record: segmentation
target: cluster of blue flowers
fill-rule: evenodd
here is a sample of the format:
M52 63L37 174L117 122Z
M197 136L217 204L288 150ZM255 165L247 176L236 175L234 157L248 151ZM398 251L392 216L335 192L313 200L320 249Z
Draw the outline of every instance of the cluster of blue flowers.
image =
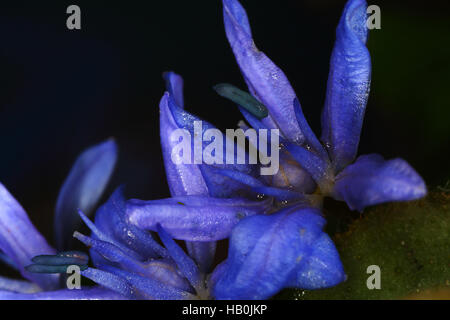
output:
M194 134L193 122L200 119L184 110L182 78L173 72L165 73L167 89L160 103L160 129L162 149L171 198L151 201L126 200L120 187L95 213L94 222L89 219L113 171L117 156L115 141L110 140L87 150L79 157L64 184L58 198L55 217L55 233L59 254L53 249L32 225L23 208L0 183L0 259L17 269L27 280L15 280L0 277L0 299L267 299L284 288L318 289L337 285L347 278L333 242L323 229L326 222L321 213L323 198L329 197L346 202L349 208L362 211L365 207L385 202L417 199L426 195L426 187L421 177L402 159L386 160L375 154L356 156L369 91L371 71L370 56L365 44L367 39L366 14L367 6L364 0L349 0L345 7L337 29L335 46L332 52L325 104L322 115L322 137L318 139L305 120L300 104L285 74L262 52L256 48L245 10L237 0L222 0L226 34L252 97L262 104L263 116L244 105L238 105L248 124L256 129L278 129L280 133L280 171L270 178L259 175L258 165L236 164L175 164L170 153L177 142L170 139L172 131L183 128ZM71 264L79 265L83 276L99 285L72 291L61 287L61 273ZM73 236L90 248L91 267L87 265L87 255L68 251ZM229 239L228 257L218 264L214 261L217 240ZM80 217L92 232L87 236L75 231ZM184 240L185 250L174 240ZM215 127L204 121L204 130Z

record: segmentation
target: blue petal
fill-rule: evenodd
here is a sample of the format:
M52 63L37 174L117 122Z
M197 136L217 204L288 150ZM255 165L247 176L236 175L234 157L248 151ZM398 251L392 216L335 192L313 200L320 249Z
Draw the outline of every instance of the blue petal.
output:
M334 198L345 201L352 210L357 210L362 211L365 207L386 202L395 201L405 201L418 199L426 195L427 191L425 183L418 173L405 161L401 159L396 159L385 161L380 155L374 154L360 156L355 163L349 166L336 177L336 183L334 189Z
M55 209L54 226L55 237L58 249L61 250L65 249L70 243L73 232L80 222L81 222L77 214L77 209L80 209L89 216L100 198L112 174L117 158L117 146L113 140L107 140L107 141L92 147L84 151L78 158L73 166L60 191Z
M249 197L250 191L247 185L242 183L238 180L230 178L221 174L219 168L227 168L227 166L215 166L202 165L200 168L204 178L209 191L209 196L217 198L226 198L245 197ZM230 171L236 171L237 173L241 173L238 170L228 169ZM242 173L248 175L250 174Z
M68 289L53 291L40 292L31 294L16 293L5 291L0 291L0 300L125 300L125 297L115 292L103 288L97 287L92 288L76 289L72 290Z
M172 110L169 106L170 94L166 93L163 97L160 103L160 128L161 144L167 179L170 191L172 196L188 195L192 194L201 195L208 194L208 190L198 165L192 164L175 164L171 156L173 148L180 142L176 141L172 141L171 136L174 130L181 128L176 122L172 111L174 107L172 104ZM176 109L176 111L182 112L181 109Z
M288 285L290 287L312 290L327 288L334 286L346 280L346 276L339 255L333 242L327 234L323 233L315 242L309 257L305 263L300 265L295 271L293 276Z
M174 300L193 299L196 297L188 292L175 288L169 286L153 279L140 276L134 273L119 269L109 266L104 266L104 269L110 273L120 277L126 280L133 290L133 294L134 298L141 299Z
M304 169L300 165L285 149L280 149L279 166L279 171L275 175L268 177L269 179L268 183L273 187L293 189L297 192L305 194L310 194L314 192L317 186L310 174Z
M193 154L201 152L209 145L209 141L205 141L199 146L203 149L195 151L196 148L193 137L200 134L202 138L206 130L213 129L217 130L213 125L208 122L204 121L182 109L177 105L173 97L166 93L161 103L161 118L167 112L167 117L171 117L170 126L165 127L166 129L161 132L163 151L163 156L165 164L167 176L172 195L201 195L208 194L214 197L230 197L242 195L242 185L230 179L223 181L223 177L219 178L211 171L207 169L213 166L204 163L195 165ZM191 164L183 165L174 165L171 155L173 148L180 141L165 141L171 136L174 129L186 129L191 138ZM224 137L223 146L223 155L222 164L214 164L214 167L220 167L247 173L248 174L255 174L256 166L247 164L226 164L226 137ZM194 121L201 121L202 125L201 132L195 132L194 126ZM236 160L237 148L235 148L234 160ZM226 182L226 188L223 187Z
M139 261L129 256L118 247L111 243L104 241L88 237L76 231L73 236L87 246L98 252L100 254L107 259L113 262L124 264L130 263L134 263L134 261Z
M87 278L90 279L98 284L123 296L129 298L135 298L135 294L133 288L133 286L128 283L125 279L120 276L110 272L97 269L93 268L89 268L81 272L82 275Z
M156 231L158 223L173 236L177 239L193 241L211 241L224 239L228 237L233 227L243 218L250 215L266 213L270 206L270 201L252 201L238 198L230 199L226 199L196 196L188 196L184 197L178 197L160 200L145 201L139 200L130 200L127 204L127 214L130 222L142 229Z
M279 188L285 187L290 188L295 188L295 190L304 193L312 193L316 187L316 185L309 174L297 164L293 158L286 151L284 147L280 148L279 167L278 172L270 179L269 183L272 187ZM247 122L256 130L267 130L267 127L258 119L241 107L240 110ZM320 157L320 162L324 162L322 159L329 160L325 153L324 149L321 146L318 150L321 152ZM271 131L267 131L267 136L268 146L266 150L270 149L269 141L271 141ZM281 146L284 146L288 142L281 138ZM273 194L266 193L267 194L279 197Z
M5 253L0 252L0 262L1 262L13 269L18 270L19 270L19 268L14 262L11 258L4 254Z
M364 115L370 89L371 67L370 54L365 44L368 36L368 29L366 25L367 16L366 11L367 6L365 0L349 0L346 5L337 29L335 46L332 52L325 105L322 115L322 140L327 146L337 173L355 159L357 152Z
M192 164L176 164L172 161L171 154L173 149L177 142L171 140L171 134L179 127L174 118L173 112L184 108L183 95L183 81L180 76L172 72L164 73L167 84L166 86L169 94L165 94L160 103L160 127L161 145L168 184L172 196L199 195L208 195L209 191L199 166ZM205 270L209 269L211 262L214 258L215 250L210 250L215 247L215 243L190 243L186 242L187 246L201 269ZM171 103L169 108L169 96L172 97L175 103Z
M186 277L192 286L198 291L202 291L203 286L202 281L203 280L198 268L198 267L195 263L172 238L164 229L159 223L157 226L157 230L161 240L170 253L171 256L177 265L182 274Z
M270 196L280 201L288 201L304 199L304 194L294 191L286 189L268 186L267 186L259 180L253 177L240 172L228 170L217 170L218 173L240 182L246 185L250 186L251 190L255 192L258 196Z
M3 277L0 276L0 291L8 291L20 293L33 293L41 291L41 290L38 285L35 284L27 281L11 279Z
M160 260L155 259L145 263L144 266L147 272L137 272L137 274L150 278L154 279L164 284L173 288L181 290L187 292L193 292L192 288L186 278L185 279L179 270L178 270L176 265L172 261Z
M142 262L131 257L124 253L121 249L110 243L85 236L77 232L76 231L74 237L84 243L85 245L90 247L105 258L119 266L123 269L140 275L144 277L152 278L162 283L186 291L190 290L190 285L183 277L178 274L175 266L167 261L157 260L156 259Z
M249 88L251 93L269 109L269 116L261 121L270 128L279 128L285 138L300 144L307 143L317 144L317 139L304 118L301 109L297 112L302 115L300 121L297 121L294 108L294 99L296 99L296 95L284 73L262 52L257 49L253 41L251 34L247 16L244 9L238 1L234 0L223 0L223 11L226 34L238 63Z
M293 280L299 269L310 265L315 258L315 253L320 254L324 252L317 248L318 244L317 240L323 237L322 229L325 223L318 210L299 206L289 207L269 216L259 215L250 217L245 219L235 227L231 235L228 259L225 264L219 270L222 275L212 275L215 282L214 295L217 299L267 299L282 289L293 285ZM328 273L328 269L324 270L314 270L319 272ZM340 263L333 268L343 268ZM329 274L322 276L329 281Z
M200 272L204 274L208 274L211 270L214 260L217 245L216 241L207 242L195 241L185 241L187 250L191 258L195 261L198 266Z
M214 271L213 271L208 280L207 287L211 289L212 291L218 281L224 277L226 272L227 272L228 266L227 262L229 261L227 260L225 260L223 261L215 267Z
M167 253L165 249L153 239L152 235L145 231L144 231L129 223L126 218L126 202L123 193L123 189L121 186L113 193L106 203L99 208L95 215L95 226L111 239L136 252L144 259L166 256L167 258Z
M183 81L182 77L177 74L173 72L165 72L164 74L163 72L163 77L166 81L166 88L170 95L174 97L176 103L180 108L184 108L183 86Z
M54 249L50 247L42 235L36 229L29 219L25 211L4 186L0 182L0 248L13 262L17 266L24 277L36 283L44 289L49 289L56 288L58 281L58 276L52 275L40 275L27 272L24 267L31 264L31 260L34 256L42 254L55 254Z
M291 155L300 165L305 171L307 171L318 185L323 188L332 177L329 171L329 163L310 151L301 146L287 142L285 146Z
M115 246L119 248L128 255L136 259L145 259L140 254L134 251L127 246L119 242L112 237L107 234L103 233L96 225L85 216L81 210L79 210L79 214L81 218L86 225L91 231L93 236L94 237L103 241L108 242L115 245ZM77 234L76 230L73 235Z
M269 184L274 187L285 187L292 188L303 193L312 193L316 186L310 175L295 162L290 155L286 152L285 148L280 148L279 166L279 170L270 180ZM268 128L258 119L242 108L240 110L247 122L256 130L264 130ZM321 146L318 150L321 152L320 157L320 162L324 162L323 159L328 160L324 150ZM270 149L269 141L271 141L270 131L268 131L267 139L268 143L268 147L266 150ZM285 145L287 141L281 138L281 146Z
M311 131L310 136L304 144L305 148L306 148L312 152L314 152L321 158L325 161L328 161L329 159L327 152L325 150L322 145L317 138ZM294 100L294 110L295 116L297 120L299 123L300 127L308 126L305 119L301 109L301 106L299 101L296 97ZM308 128L310 131L309 127Z

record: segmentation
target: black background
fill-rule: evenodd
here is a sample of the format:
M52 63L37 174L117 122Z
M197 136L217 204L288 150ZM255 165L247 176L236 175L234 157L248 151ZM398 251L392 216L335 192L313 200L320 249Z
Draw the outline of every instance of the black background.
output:
M120 149L119 164L105 196L120 184L126 183L128 195L135 198L154 199L169 196L159 143L158 103L165 89L161 73L170 69L184 76L187 109L222 128L234 128L241 117L233 104L217 96L211 87L225 81L246 88L224 34L221 1L168 1L17 1L0 4L0 180L24 207L39 230L52 242L52 217L58 191L78 154L84 149L110 137L115 137ZM450 177L448 150L450 133L449 46L449 2L376 1L382 12L382 30L372 30L368 44L373 60L373 84L360 145L360 154L377 152L388 158L403 157L420 173L431 187L444 184ZM300 1L273 1L249 0L242 2L248 11L256 45L285 71L300 99L305 115L316 133L320 133L320 114L324 100L329 60L334 40L334 33L345 1L318 0ZM66 28L66 8L71 4L80 5L82 14L82 31L71 31Z

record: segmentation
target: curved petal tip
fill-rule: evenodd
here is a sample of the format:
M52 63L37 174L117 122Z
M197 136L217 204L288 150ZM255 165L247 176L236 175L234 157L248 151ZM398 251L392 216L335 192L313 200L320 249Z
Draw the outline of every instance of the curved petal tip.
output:
M323 234L315 243L312 254L296 273L295 273L291 283L291 286L302 289L312 290L332 287L346 280L346 276L338 253L331 239L325 234Z

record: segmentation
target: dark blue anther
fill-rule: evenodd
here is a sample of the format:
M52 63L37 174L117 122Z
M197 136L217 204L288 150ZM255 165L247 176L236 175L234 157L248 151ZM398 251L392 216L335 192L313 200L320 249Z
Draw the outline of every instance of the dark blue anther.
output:
M230 84L223 83L218 85L214 86L214 89L219 95L232 101L244 108L253 115L259 119L264 118L268 116L268 111L266 107L260 102L247 92L243 91L236 87Z
M86 270L88 267L89 258L87 254L77 251L67 251L65 252L61 252L55 255L39 255L32 258L32 262L35 263L24 268L27 269L26 270L33 273L66 273L68 267L74 265L79 266L81 271Z

